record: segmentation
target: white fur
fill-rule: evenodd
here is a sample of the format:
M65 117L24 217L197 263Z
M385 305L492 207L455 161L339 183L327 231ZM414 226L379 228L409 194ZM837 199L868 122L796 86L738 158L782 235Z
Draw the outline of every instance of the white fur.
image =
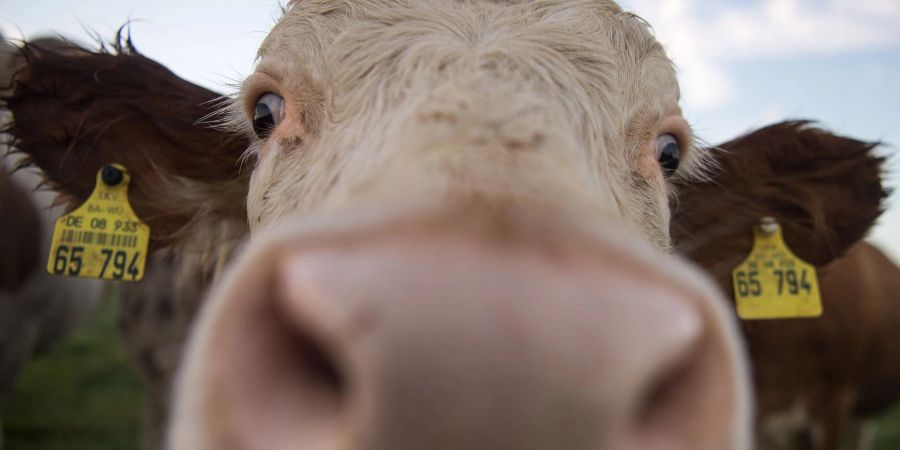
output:
M256 139L248 152L256 161L247 202L251 232L260 242L250 244L250 256L277 247L283 238L270 230L301 218L291 230L357 227L368 222L360 213L372 207L375 212L365 217L382 217L384 211L419 211L438 204L475 198L488 205L505 205L587 229L600 217L616 219L652 245L626 248L627 252L702 292L702 309L731 348L730 366L738 385L732 450L749 448L750 403L745 355L739 345L735 323L713 285L696 270L659 253L669 250L669 201L674 195L655 163L652 143L658 133L678 132L686 156L677 177L702 177L710 165L686 125L673 131L665 128L672 118L678 119L679 90L672 64L643 21L622 11L614 2L599 0L508 2L432 0L293 0L261 47L257 74L250 77L220 120L223 125L253 136L250 117L257 98L270 91L284 97L287 117L267 140ZM205 438L192 420L203 406L191 387L201 385L200 354L205 351L223 297L235 287L235 273L256 271L249 255L226 273L205 307L186 356L187 366L180 380L173 442L183 449L203 448Z

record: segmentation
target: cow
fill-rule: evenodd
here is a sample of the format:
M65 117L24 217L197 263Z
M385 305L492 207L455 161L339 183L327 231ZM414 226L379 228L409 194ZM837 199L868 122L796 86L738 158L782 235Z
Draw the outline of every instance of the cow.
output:
M836 450L855 433L859 420L884 412L900 398L900 343L893 330L900 321L900 269L876 248L866 243L855 244L844 256L821 237L836 233L859 234L861 230L833 228L826 214L852 214L874 220L881 213L877 205L859 205L834 184L834 172L839 164L871 165L870 169L847 172L862 176L851 181L858 195L884 195L875 168L881 161L865 157L877 144L836 136L812 127L808 121L794 121L774 125L721 145L723 158L718 173L706 181L682 186L680 198L683 206L675 211L673 235L677 251L707 269L730 299L733 295L732 270L751 252L753 227L760 217L773 217L784 226L786 244L799 256L818 265L823 308L822 317L804 319L743 321L741 328L749 349L757 409L757 434L761 448ZM816 156L815 162L804 156L801 152Z
M153 326L125 326L122 331L139 335L133 348L146 378L166 393L176 368L180 371L168 443L176 449L239 448L608 448L746 449L750 446L751 412L746 362L735 323L717 289L700 270L670 252L671 208L677 186L700 182L713 173L713 152L698 144L680 110L675 69L646 23L609 1L320 1L292 1L261 46L257 68L233 98L224 98L181 79L136 51L129 39L118 39L112 49L63 54L23 48L26 62L6 103L16 118L9 129L17 149L29 155L72 206L88 197L98 168L116 161L131 171L131 206L150 226L152 259L144 282L128 288L123 322L176 324L166 337ZM850 153L831 161L833 190L877 211L884 191L858 191L855 178L880 180L877 157ZM824 208L824 240L837 255L861 238L875 218ZM800 151L807 165L818 156Z
M63 210L53 205L56 194L38 189L44 177L32 169L16 170L22 161L19 155L0 154L0 405L8 397L20 372L32 356L50 350L72 331L92 317L97 310L102 290L101 284L91 280L62 279L50 276L44 268L54 221ZM0 79L9 80L15 48L0 37ZM60 42L50 39L41 39L34 43L49 48ZM0 430L0 447L2 447L2 430Z

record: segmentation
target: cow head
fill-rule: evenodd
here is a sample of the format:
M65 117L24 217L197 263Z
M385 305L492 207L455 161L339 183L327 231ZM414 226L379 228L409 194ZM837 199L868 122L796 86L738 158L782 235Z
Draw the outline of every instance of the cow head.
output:
M660 249L668 248L667 180L696 176L704 154L693 149L691 132L678 107L679 94L673 66L643 23L608 2L578 5L482 5L439 7L413 2L407 5L373 3L350 8L334 3L294 2L261 46L256 72L245 81L227 121L252 141L249 153L256 161L247 206L252 231L296 216L359 210L359 206L405 204L420 209L434 204L436 198L463 207L525 210L538 216L553 215L592 222L601 216L634 230Z
M88 196L96 169L106 162L121 162L132 170L134 210L153 228L153 246L186 255L185 272L207 271L249 230L249 247L212 288L186 356L171 440L176 448L475 448L742 449L748 444L749 412L743 357L722 301L697 270L669 255L669 203L676 184L702 179L708 163L678 108L679 92L672 65L644 22L610 2L459 2L416 0L400 2L292 2L261 47L257 69L220 112L213 93L185 82L123 43L113 53L24 51L30 64L16 76L16 90L9 100L17 146L45 170L52 182L75 201ZM203 118L220 121L216 129L197 124Z

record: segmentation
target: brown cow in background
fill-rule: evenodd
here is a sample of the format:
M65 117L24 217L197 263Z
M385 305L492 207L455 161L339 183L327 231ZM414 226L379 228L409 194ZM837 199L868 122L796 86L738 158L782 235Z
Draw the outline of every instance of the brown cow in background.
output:
M835 136L811 127L808 122L792 122L772 126L722 145L720 172L707 182L684 185L674 220L673 235L680 252L709 270L724 291L733 297L731 271L749 254L752 244L752 227L764 216L773 216L783 225L786 244L800 257L818 266L824 313L821 318L780 320L743 321L742 326L749 348L757 401L757 425L761 448L835 450L851 436L860 419L884 412L900 398L900 341L895 333L900 320L900 269L875 248L862 242L845 253L833 244L843 234L858 235L865 230L840 225L840 216L874 219L881 213L877 205L856 203L855 196L884 195L878 177L879 159L868 156L876 144ZM850 197L838 177L851 177L843 181L856 192Z
M43 175L32 169L15 170L23 155L7 155L5 151L0 151L0 405L10 392L18 375L30 358L50 349L78 326L93 316L100 299L102 287L98 281L53 277L46 272L45 264L54 222L63 209L52 205L57 194L39 188L44 179ZM9 80L16 65L11 62L16 48L0 38L0 80ZM62 49L62 41L51 39L40 39L33 44L45 48ZM0 429L0 448L2 448L2 429ZM0 88L6 85L7 81L0 84ZM0 110L0 119L5 114Z
M424 1L405 3L294 2L265 45L261 65L228 117L237 130L206 129L197 122L215 111L215 94L186 82L122 44L111 52L59 54L25 50L28 62L9 101L17 147L29 154L74 206L89 195L98 167L116 161L131 169L133 208L153 228L154 263L144 283L128 288L131 305L123 310L140 367L162 405L202 291L217 281L186 361L174 438L181 448L290 447L300 442L360 439L377 448L422 448L439 441L452 448L630 448L741 449L746 445L740 356L719 299L694 271L660 253L668 248L670 182L686 192L703 178L704 149L691 145L690 132L677 111L677 86L671 66L645 25L610 2L458 3ZM812 237L836 256L861 239L878 214L881 198L880 161L868 152L834 152L827 161L803 148L797 128L765 155L799 174L818 160L827 173L827 192L850 200L864 212L812 204L823 225ZM662 296L654 307L642 308L650 288L689 293L704 330L698 347L667 348L667 335L694 321ZM680 211L702 207L722 192L721 186L699 183L708 194L680 197ZM247 233L248 220L255 235L245 256L224 276L218 275ZM352 336L369 336L382 329L367 349L344 347ZM295 214L306 220L294 229L273 230ZM743 203L757 201L752 192L735 188L731 194ZM743 175L758 182L765 168L749 164ZM240 169L248 149L253 177ZM588 298L571 298L568 286L577 286ZM616 280L634 280L609 293ZM361 300L362 310L341 311ZM643 238L619 231L623 224ZM379 326L390 317L397 328ZM719 237L716 229L698 239Z

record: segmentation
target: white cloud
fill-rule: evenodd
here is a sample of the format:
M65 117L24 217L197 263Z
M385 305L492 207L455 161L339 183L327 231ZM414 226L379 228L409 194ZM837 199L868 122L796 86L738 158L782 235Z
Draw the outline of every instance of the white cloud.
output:
M645 16L653 26L670 55L674 59L680 70L680 82L685 99L689 99L692 106L701 109L707 109L717 107L730 98L733 91L733 86L724 68L707 55L703 46L696 44L703 41L703 28L694 24L698 21L695 12L695 2L691 0L671 0L663 2L651 2L659 4L659 8L654 10L654 14ZM652 3L649 1L638 1L638 3Z
M900 43L900 8L883 0L850 1L846 0L832 0L824 5L815 5L809 0L768 0L755 7L736 8L725 12L709 25L710 39L706 41L711 54L728 59L743 59L788 56L798 54L830 54L857 50L896 46Z
M624 5L649 21L681 71L681 81L687 108L708 111L725 105L735 96L734 84L728 71L728 63L815 54L830 54L871 49L900 47L900 2L893 0L768 0L742 5L696 0L623 0Z

